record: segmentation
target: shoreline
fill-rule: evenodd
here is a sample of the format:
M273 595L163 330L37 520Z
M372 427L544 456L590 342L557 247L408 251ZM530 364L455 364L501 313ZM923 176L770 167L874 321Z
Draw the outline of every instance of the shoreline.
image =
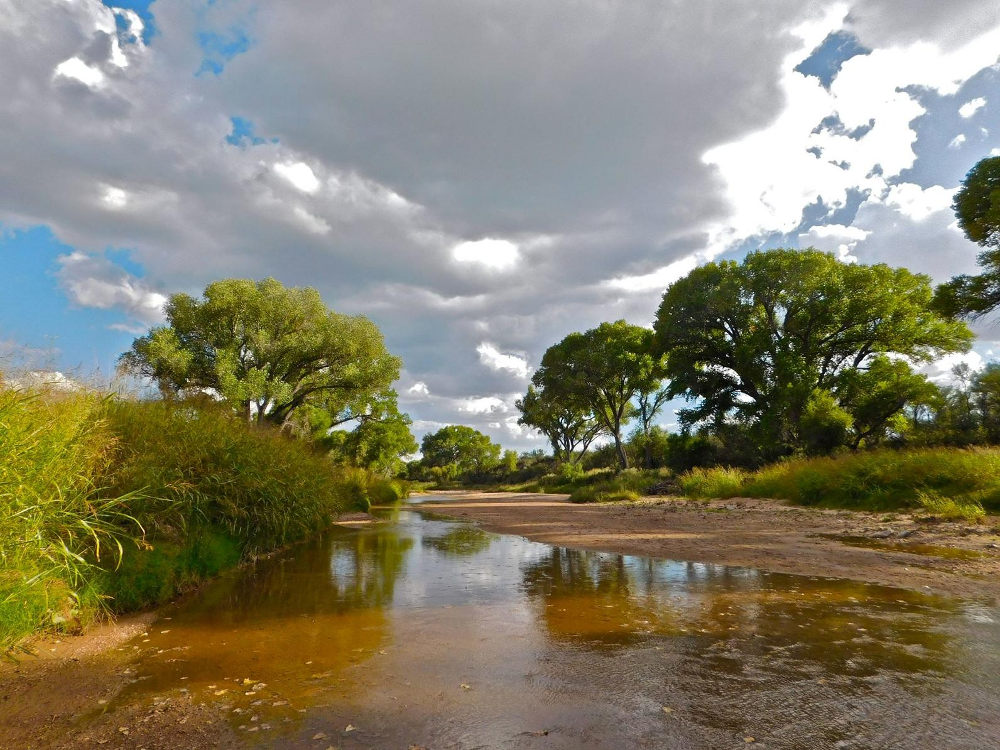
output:
M448 491L426 493L443 499L420 502L412 507L476 523L486 531L518 535L532 541L604 552L754 568L775 573L841 578L956 597L1000 603L1000 516L989 516L983 524L918 521L914 514L821 509L789 505L777 501L743 498L707 501L655 496L635 502L575 505L559 494Z

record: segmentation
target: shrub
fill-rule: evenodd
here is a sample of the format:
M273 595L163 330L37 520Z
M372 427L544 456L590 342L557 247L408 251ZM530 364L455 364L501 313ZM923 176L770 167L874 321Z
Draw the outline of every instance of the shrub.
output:
M678 481L684 494L694 497L706 498L715 497L732 497L740 494L743 488L747 473L737 469L718 467L709 469L699 468L692 469L679 477Z
M180 591L243 560L304 538L329 525L338 512L369 503L369 497L385 503L406 495L407 486L360 469L341 471L309 444L269 429L253 427L216 404L122 401L87 392L26 392L0 388L0 652L8 650L39 629L76 629L108 608L119 612L160 604Z
M678 479L686 495L701 497L727 497L737 495L783 499L799 504L877 510L921 507L923 497L933 505L944 497L965 508L963 517L977 516L976 508L1000 510L1000 449L929 448L907 451L885 449L820 458L802 458L788 459L749 473L726 469L692 470Z
M662 478L658 472L642 471L630 469L608 479L600 479L592 483L586 484L573 488L570 494L569 500L576 503L627 501L639 499L650 487Z

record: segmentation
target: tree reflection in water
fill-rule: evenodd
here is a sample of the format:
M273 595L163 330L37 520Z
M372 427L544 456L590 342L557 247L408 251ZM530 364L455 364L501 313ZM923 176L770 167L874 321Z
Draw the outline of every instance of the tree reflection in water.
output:
M927 625L928 609L954 611L956 604L943 598L850 581L800 577L711 564L670 561L553 547L547 558L523 567L523 588L537 603L539 616L552 638L575 639L597 646L631 644L654 635L689 637L696 648L711 647L720 658L720 666L753 654L772 652L822 664L825 669L857 675L874 672L877 666L907 672L950 671L951 635Z

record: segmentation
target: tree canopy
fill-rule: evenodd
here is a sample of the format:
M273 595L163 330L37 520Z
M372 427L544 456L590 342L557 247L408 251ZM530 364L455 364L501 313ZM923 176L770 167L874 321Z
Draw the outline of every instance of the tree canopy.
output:
M418 446L410 430L411 418L398 410L396 391L388 390L374 398L367 413L359 416L357 425L350 431L333 429L333 419L326 411L312 410L310 414L310 430L319 443L330 449L333 455L352 465L369 468L380 473L388 475L397 474L403 466L403 457L417 452Z
M978 257L984 272L974 276L964 275L955 277L936 291L935 303L946 314L982 315L996 308L1000 303L1000 156L984 158L970 170L955 197L953 207L960 226L968 239L983 247Z
M501 446L492 442L488 436L470 427L462 425L451 425L440 428L437 432L426 434L421 442L422 462L426 467L453 467L458 474L482 474L499 466L501 457Z
M209 284L201 300L182 293L171 296L166 308L167 324L134 341L131 350L122 355L121 363L128 371L154 379L164 393L213 392L251 419L285 427L297 410L307 407L329 413L332 425L368 414L370 402L398 377L401 361L387 352L380 330L367 317L342 315L327 308L315 288L288 288L271 278L260 281L229 279Z
M539 368L533 377L533 384L558 403L582 413L589 413L614 440L620 467L627 468L629 461L622 442L622 428L632 415L634 408L632 400L637 394L654 392L664 375L662 356L652 353L653 331L618 320L612 323L605 323L583 333L572 333L546 351Z
M945 353L968 350L973 336L965 324L937 314L930 306L932 291L928 277L885 265L848 264L817 250L781 249L751 253L740 263L729 261L705 264L670 286L665 293L654 324L657 350L666 355L671 394L699 400L697 404L681 413L682 422L689 425L707 421L720 424L731 418L754 427L760 442L780 454L803 445L802 420L816 391L838 394L865 371L869 380L878 374L899 379L904 362L889 367L880 356L926 361ZM871 406L869 422L885 411ZM878 430L875 423L864 429Z
M524 397L516 401L515 405L521 413L517 424L533 427L543 433L550 442L554 457L559 461L571 462L585 454L592 441L599 435L603 427L592 415L590 409L574 401L565 402L548 390L535 388L532 384Z

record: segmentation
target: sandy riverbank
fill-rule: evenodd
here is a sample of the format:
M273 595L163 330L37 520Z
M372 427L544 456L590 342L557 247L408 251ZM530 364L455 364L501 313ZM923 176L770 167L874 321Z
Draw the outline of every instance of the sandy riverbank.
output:
M464 492L433 493L443 499L426 498L426 508L449 516L474 521L487 530L521 535L533 541L602 551L760 568L767 571L845 578L963 597L1000 601L1000 517L990 516L984 524L927 523L908 513L872 513L795 507L769 500L739 499L706 502L652 497L636 503L577 505L558 495Z

